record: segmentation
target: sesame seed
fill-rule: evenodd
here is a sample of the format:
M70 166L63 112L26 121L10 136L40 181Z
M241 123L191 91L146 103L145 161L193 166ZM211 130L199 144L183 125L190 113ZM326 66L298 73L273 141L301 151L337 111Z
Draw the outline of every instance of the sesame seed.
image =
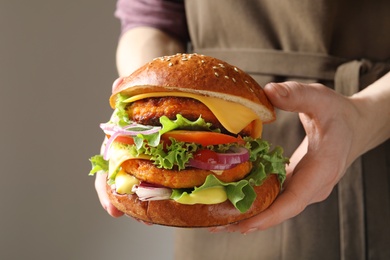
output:
M216 66L211 67L214 69L218 69L218 67Z
M219 77L219 74L216 72L213 74L217 77Z
M237 68L238 67L234 67L234 70L237 72L239 72Z
M201 60L201 63L205 63L205 61L203 60Z
M167 65L170 67L174 64L171 62Z
M220 63L219 63L219 66L222 68L226 67L222 64Z
M233 80L231 81L236 82L236 79L234 78L231 79Z
M229 79L229 76L225 75L224 77L225 79Z

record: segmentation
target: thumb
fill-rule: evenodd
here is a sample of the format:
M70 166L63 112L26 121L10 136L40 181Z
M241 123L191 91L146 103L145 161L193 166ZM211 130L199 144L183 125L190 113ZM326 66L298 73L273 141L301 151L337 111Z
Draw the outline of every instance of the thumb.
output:
M316 108L321 109L326 109L327 104L327 97L333 96L332 90L320 84L315 83L313 84L305 84L296 82L288 81L290 82L276 83L270 83L265 86L264 90L267 96L273 105L278 108L286 111L303 113L310 114L316 112L312 110Z

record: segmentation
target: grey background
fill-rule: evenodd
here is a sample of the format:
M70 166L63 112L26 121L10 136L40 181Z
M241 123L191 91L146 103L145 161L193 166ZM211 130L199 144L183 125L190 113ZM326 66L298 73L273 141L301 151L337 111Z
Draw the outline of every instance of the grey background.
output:
M119 21L114 17L115 1L81 0L77 1L39 0L0 0L0 170L0 259L172 259L172 229L156 226L148 227L125 217L118 219L111 218L100 206L93 184L94 178L87 175L90 169L88 158L97 153L103 136L98 127L99 123L107 121L111 111L108 102L111 85L116 76L115 52L119 31Z

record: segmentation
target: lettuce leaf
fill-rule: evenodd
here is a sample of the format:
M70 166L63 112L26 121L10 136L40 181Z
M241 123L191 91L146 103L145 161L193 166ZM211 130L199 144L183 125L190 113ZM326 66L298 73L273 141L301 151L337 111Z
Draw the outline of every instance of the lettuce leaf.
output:
M90 176L92 176L96 173L100 171L108 172L108 161L104 160L103 156L101 155L95 155L89 159L91 163L92 167L91 171L89 173Z
M188 189L173 189L171 199L178 200L186 194L195 194L200 191L208 188L220 186L224 187L227 194L228 199L239 211L243 213L247 211L251 206L256 198L256 194L252 185L251 185L249 180L244 179L237 182L232 182L228 183L220 181L215 175L210 174L207 177L203 185L198 187L195 187L193 191L188 191ZM260 181L259 179L254 181Z
M176 166L180 170L185 169L186 164L193 156L192 152L196 151L199 147L195 144L187 143L177 141L171 138L171 144L165 147L165 150L163 144L160 144L156 147L152 147L145 145L145 154L150 155L151 159L158 168L172 169Z
M266 141L259 138L255 139L250 137L243 137L246 142L245 146L250 152L250 160L253 161L254 168L263 167L265 168L262 170L265 173L277 174L281 185L282 185L286 177L286 171L285 166L289 163L289 159L283 156L284 151L282 147L276 146L272 151L270 148L270 144ZM256 171L251 170L255 173Z
M114 112L115 113L117 118L118 118L118 125L123 127L128 125L132 122L131 121L128 116L128 114L126 110L128 103L122 102L128 98L129 97L122 94L118 94L117 96L116 103L116 108Z
M185 118L180 114L176 114L176 120L171 120L167 117L163 115L160 119L160 122L163 128L159 131L161 135L168 132L176 129L185 130L197 130L212 131L211 128L212 124L211 123L207 123L201 116L196 120L195 121L191 121ZM219 128L218 130L214 130L220 132Z

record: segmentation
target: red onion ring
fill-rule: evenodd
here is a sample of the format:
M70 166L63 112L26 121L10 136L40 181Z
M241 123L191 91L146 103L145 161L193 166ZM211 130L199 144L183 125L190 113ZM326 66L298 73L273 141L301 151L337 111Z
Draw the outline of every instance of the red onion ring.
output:
M110 135L110 137L105 145L105 148L103 154L103 158L106 160L110 159L109 158L109 149L114 140L119 136L135 136L139 134L148 135L158 132L161 128L161 127L146 126L135 123L133 123L127 126L123 127L123 128L115 124L109 123L103 123L105 124L100 124L101 129L103 130L105 134ZM146 130L141 130L144 129Z
M142 182L138 185L134 185L132 189L132 192L136 193L138 197L141 201L161 200L165 200L170 199L171 193L172 195L172 190L169 188L158 186L156 186L152 184Z
M199 160L191 159L189 160L188 165L189 166L200 169L209 170L225 170L230 169L234 167L238 164L248 161L250 157L249 151L246 148L242 147L237 147L239 148L234 148L232 152L226 153L217 153L217 157L218 159L217 161L213 160L209 160L209 162L204 162Z

